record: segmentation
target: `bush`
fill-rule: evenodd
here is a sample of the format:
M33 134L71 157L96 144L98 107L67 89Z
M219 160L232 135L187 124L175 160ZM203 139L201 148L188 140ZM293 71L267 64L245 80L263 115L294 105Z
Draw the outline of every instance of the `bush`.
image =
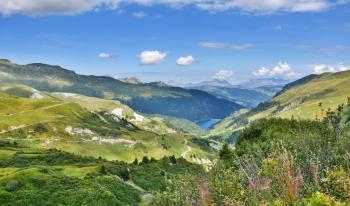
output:
M107 170L105 166L106 165L102 165L100 168L100 170L99 170L101 174L106 175L107 174Z
M6 191L11 192L15 191L21 188L22 186L23 185L16 180L12 180L10 181L6 184L5 189Z
M311 197L305 199L304 201L304 205L309 206L345 206L345 205L346 204L335 201L335 198L329 196L323 193L319 192L314 192Z
M346 173L345 169L340 168L342 169L333 170L329 171L326 175L326 178L323 179L322 184L324 188L328 188L328 192L334 196L340 199L347 200L350 204L350 173Z

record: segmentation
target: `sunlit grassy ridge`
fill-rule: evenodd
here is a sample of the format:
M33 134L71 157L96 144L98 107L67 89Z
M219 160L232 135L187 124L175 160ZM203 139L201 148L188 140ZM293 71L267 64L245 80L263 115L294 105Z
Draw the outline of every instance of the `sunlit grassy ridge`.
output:
M335 109L340 104L346 103L347 99L350 95L350 71L344 71L346 72L332 73L327 73L320 75L313 75L302 79L290 85L287 85L283 91L272 99L266 102L265 105L271 105L264 108L262 112L258 110L262 107L256 109L254 114L249 117L250 121L264 117L271 116L287 118L310 119L320 118L322 116L321 109Z
M46 95L39 98L41 99L19 97L0 92L0 139L4 139L18 142L29 147L38 148L55 148L83 155L98 157L100 156L110 160L122 160L131 162L136 158L140 159L144 156L150 156L158 159L169 155L183 156L190 160L193 154L203 158L211 157L209 146L206 151L198 145L190 143L193 136L178 132L174 129L166 125L162 118L156 119L156 117L149 118L145 117L137 121L133 121L135 117L135 111L117 101L99 99L80 95L79 98L63 98L63 94L40 93ZM116 108L123 109L123 117L116 116L112 112ZM17 84L15 88L19 88Z
M334 110L338 105L346 103L350 94L350 71L344 71L346 72L331 73L327 73L320 75L310 75L285 86L284 89L273 98L261 104L257 107L246 113L238 115L234 113L215 126L213 130L210 132L211 136L230 136L235 131L240 129L251 122L259 119L271 117L278 117L290 119L292 118L299 119L320 119L325 115L325 111L329 109Z

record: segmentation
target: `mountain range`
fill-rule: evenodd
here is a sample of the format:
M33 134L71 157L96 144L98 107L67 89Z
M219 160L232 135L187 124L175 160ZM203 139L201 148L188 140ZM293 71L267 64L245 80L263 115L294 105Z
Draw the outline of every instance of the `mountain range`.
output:
M130 83L121 81L110 77L104 76L80 75L72 71L64 69L61 67L38 63L23 65L19 65L3 59L0 63L0 82L7 83L15 83L27 85L36 89L49 92L60 92L75 93L84 95L94 97L112 100L118 100L123 103L128 105L139 112L151 114L158 114L172 116L187 119L193 121L198 121L208 119L221 119L233 112L242 108L242 106L234 102L222 99L203 91L192 89L186 89L155 84Z
M295 182L304 177L310 190L322 186L336 196L340 193L347 194L348 190L343 181L348 181L348 174L338 168L349 163L346 154L349 147L348 134L350 103L350 71L310 75L285 85L277 91L282 85L264 81L269 84L257 83L256 87L230 86L225 82L206 82L196 89L171 87L163 82L142 83L132 78L130 83L106 77L80 75L60 67L41 64L18 65L2 59L0 66L0 204L5 201L9 205L55 205L59 203L70 205L167 205L170 200L180 200L175 205L187 205L187 195L193 191L200 193L194 198L220 204L221 198L209 200L213 196L219 197L222 192L234 202L238 196L232 196L232 191L252 191L252 187L262 187L258 191L270 192L262 201L273 196L277 201L292 201L282 194L271 192L270 187L288 191L295 187L284 186L286 181ZM133 107L132 100L141 97L145 103L151 98L168 98L169 104L181 107L187 104L184 99L189 98L188 102L205 101L197 106L201 109L206 105L221 107L214 102L235 104L237 100L252 99L250 108L240 106L222 120L209 119L215 123L221 121L210 128L205 121L198 121L210 130L201 129L193 121L198 118L180 119L181 115L168 116L159 114L160 108L153 114L143 112ZM317 155L316 159L322 161L319 165L330 165L331 170L325 169L319 174L310 154ZM239 196L240 200L256 201L248 192L246 196ZM301 200L319 203L318 196ZM313 173L322 177L322 184L316 183ZM180 108L176 110L194 115L189 108ZM169 108L164 101L152 106ZM288 154L297 159L291 167ZM200 93L206 98L185 95ZM260 96L268 100L255 100L256 108L252 102ZM348 201L347 196L338 198L344 202ZM235 145L235 149L231 149L227 142ZM242 183L239 188L235 186L234 182ZM175 98L183 99L178 105ZM258 175L259 179L253 179L253 175ZM328 202L336 199L328 197ZM294 166L300 161L300 166ZM241 165L234 170L235 165ZM309 192L303 192L304 197Z
M274 78L266 78L264 79L252 79L247 82L244 82L238 85L234 85L227 81L223 80L214 79L210 81L206 81L198 83L184 84L177 85L183 87L192 89L201 90L209 93L219 98L228 100L242 105L248 108L254 108L259 104L269 99L282 89L284 85L290 81L284 79Z

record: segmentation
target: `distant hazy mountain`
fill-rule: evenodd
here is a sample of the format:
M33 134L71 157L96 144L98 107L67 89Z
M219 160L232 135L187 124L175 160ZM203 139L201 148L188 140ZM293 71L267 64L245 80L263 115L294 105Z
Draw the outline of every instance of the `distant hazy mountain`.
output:
M207 92L218 97L219 98L226 99L233 102L240 104L248 108L252 108L257 106L258 104L267 100L273 96L282 89L283 85L279 84L283 82L282 80L274 79L269 80L267 79L261 80L263 79L258 79L256 83L252 79L250 84L245 82L243 85L233 85L227 81L214 79L214 80L197 83L189 84L183 84L182 87L200 90ZM257 88L253 87L249 87L245 85L250 85L250 86L258 85L261 86Z
M227 81L226 80L222 80L214 79L213 80L200 82L196 83L180 83L173 81L169 81L168 84L174 86L182 87L185 88L189 88L205 86L209 86L224 87L233 87L233 85Z
M42 91L75 93L100 98L118 100L136 110L143 113L155 114L159 114L183 118L193 121L198 121L206 119L221 119L233 112L243 107L233 102L223 99L218 98L203 91L163 86L157 86L146 84L131 84L105 76L80 75L72 71L61 68L62 67L38 63L25 65L19 65L6 60L0 61L0 81L7 83L17 83L26 85Z
M125 77L123 78L118 78L118 80L119 80L126 83L137 84L142 84L143 82L136 77Z
M146 83L147 85L154 86L169 87L171 87L169 85L162 81L158 81L156 82L152 82Z
M276 86L280 86L282 87L292 81L290 80L289 80L278 78L262 78L258 79L250 79L249 81L245 82L242 83L238 85L239 87L255 89L255 88L259 88L269 86L267 87Z
M197 86L195 87L191 87L192 89L196 89L200 90L205 91L220 98L226 99L233 102L240 104L248 108L252 108L257 106L258 104L267 100L273 96L269 95L264 92L257 91L253 89L238 88L232 87L209 86Z
M271 97L278 93L279 92L283 89L284 85L265 85L267 86L262 86L254 88L253 90L254 90L261 93L265 94Z

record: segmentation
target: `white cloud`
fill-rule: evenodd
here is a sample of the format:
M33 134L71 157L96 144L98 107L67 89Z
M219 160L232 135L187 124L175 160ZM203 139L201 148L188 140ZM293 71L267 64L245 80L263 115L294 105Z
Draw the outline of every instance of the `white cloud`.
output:
M350 65L344 65L343 63L339 63L338 66L338 70L341 71L346 71L350 70Z
M136 12L132 13L133 16L137 18L143 18L147 15L143 12L141 10L140 12Z
M315 74L320 74L328 72L332 72L330 73L337 72L346 71L350 70L350 66L348 65L344 65L343 63L339 63L335 66L323 64L318 64L310 65L312 68Z
M247 49L253 46L252 44L233 44L229 43L215 42L210 42L207 41L203 42L199 42L198 45L205 48L214 49L225 49L242 50Z
M332 0L64 0L66 1L58 0L0 0L0 12L4 15L10 15L16 13L35 16L38 15L49 15L53 14L66 15L78 14L83 12L92 11L98 11L102 9L115 9L132 4L137 4L142 6L163 5L171 7L180 8L186 6L193 6L199 9L209 11L217 11L215 12L238 9L247 12L264 14L268 14L278 12L316 12L325 10L333 6L349 3L347 0L340 0L336 1Z
M16 13L18 13L32 16L45 15L57 14L62 15L72 15L94 10L98 9L102 7L109 9L116 9L120 2L119 0L67 0L63 1L59 0L0 0L0 12L4 15L10 15Z
M101 53L97 56L100 58L104 59L108 59L116 57L115 55L107 53Z
M334 67L328 65L322 64L317 64L313 66L313 69L315 73L319 74L327 72L334 72L336 71Z
M292 77L290 76L295 76L296 74L292 69L288 63L279 62L276 66L270 69L265 67L261 67L261 68L253 72L253 75L259 77L264 76L268 76L272 77L277 76L287 76Z
M261 67L261 68L253 72L253 75L256 76L268 76L270 73L270 69L264 68L266 67Z
M222 80L226 80L232 77L233 75L233 71L231 70L220 70L212 77L215 79Z
M192 64L194 62L194 58L191 56L184 56L186 57L181 57L177 59L176 64L183 66L187 66Z
M289 12L310 12L321 11L326 9L332 6L331 1L327 0L263 0L226 0L228 1L222 0L213 0L211 1L201 1L196 5L200 8L205 10L224 11L230 9L240 9L247 12L262 13L271 13L280 11Z
M145 65L158 64L160 63L166 58L167 54L166 52L154 51L144 51L138 55L138 57L140 61L140 63Z

